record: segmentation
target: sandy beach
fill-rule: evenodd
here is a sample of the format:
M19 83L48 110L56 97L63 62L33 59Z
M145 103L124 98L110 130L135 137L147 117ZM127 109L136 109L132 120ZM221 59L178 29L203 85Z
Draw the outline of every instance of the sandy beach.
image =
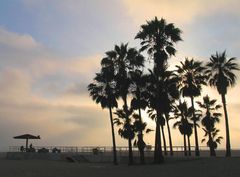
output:
M158 176L165 177L240 177L240 171L239 167L240 161L239 157L226 158L218 157L216 158L198 158L186 159L182 158L170 159L166 159L166 163L159 165L154 165L150 164L142 166L143 165L136 165L130 166L123 164L117 166L107 163L73 163L62 161L36 160L12 160L0 159L0 176L3 177L130 177L134 176L139 177L154 177Z

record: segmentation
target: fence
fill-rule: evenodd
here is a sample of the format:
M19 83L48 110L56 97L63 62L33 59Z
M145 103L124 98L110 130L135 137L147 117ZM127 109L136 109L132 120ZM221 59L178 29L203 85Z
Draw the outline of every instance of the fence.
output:
M34 149L37 151L44 148L48 150L50 151L48 152L53 152L55 148L56 149L60 150L63 154L64 152L71 153L93 153L95 150L95 152L104 153L108 153L113 151L113 148L109 146L84 146L80 147L76 146L34 146ZM117 149L118 154L124 154L128 152L128 147L124 146L119 146L115 148ZM19 146L10 146L9 148L9 152L21 152L21 147ZM178 151L179 153L184 151L184 147L182 146L173 146L173 152L177 153ZM152 154L154 150L154 146L147 145L144 152ZM137 147L133 147L133 153L136 154L138 153L138 149ZM207 150L208 148L204 146L202 146L201 145L200 150ZM195 150L195 146L191 146L191 151L193 151ZM170 147L167 147L166 151L169 153L170 151ZM163 151L165 150L162 147Z

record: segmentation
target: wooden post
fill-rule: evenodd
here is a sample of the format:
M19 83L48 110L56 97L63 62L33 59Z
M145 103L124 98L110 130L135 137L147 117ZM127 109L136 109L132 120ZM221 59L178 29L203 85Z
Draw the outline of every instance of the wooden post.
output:
M26 140L26 151L27 153L28 145L28 137Z

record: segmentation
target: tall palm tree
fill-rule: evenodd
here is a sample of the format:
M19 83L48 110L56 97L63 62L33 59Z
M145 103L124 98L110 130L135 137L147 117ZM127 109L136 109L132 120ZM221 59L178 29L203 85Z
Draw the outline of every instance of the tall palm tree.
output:
M157 16L154 19L141 26L141 30L136 35L135 39L140 39L142 47L141 48L141 52L146 50L152 60L153 60L154 66L153 72L157 79L160 76L167 61L167 59L176 53L176 49L174 48L174 44L181 40L180 36L181 32L179 28L177 28L171 23L167 24L167 22L163 19L158 20ZM155 138L155 145L154 162L159 163L163 162L163 158L161 146L161 140L160 131L159 122L162 116L162 113L160 105L158 105L155 107L157 115L157 122ZM160 91L160 85L159 81L154 83L156 90L155 92L156 100L160 100L160 96L158 92Z
M215 150L217 147L217 143L219 143L219 145L222 138L221 136L217 137L216 136L219 131L215 126L216 123L219 123L221 115L221 113L217 112L220 107L221 109L221 105L216 104L217 100L215 99L211 100L209 96L207 94L204 98L203 96L203 101L201 102L198 101L197 103L201 109L205 111L205 113L201 115L203 117L201 122L204 127L203 129L205 133L205 137L208 137L207 145L210 149L210 156L216 156ZM201 141L203 142L206 140L205 138Z
M93 83L89 84L88 86L88 90L92 98L97 104L101 104L102 109L107 108L109 109L109 115L110 119L112 136L113 150L113 158L114 156L113 162L116 166L117 164L117 159L116 144L115 137L113 120L112 109L118 106L116 99L115 91L115 81L112 79L114 79L113 70L109 68L110 69L101 69L103 70L99 73L97 73L94 79Z
M173 109L173 104L175 101L175 100L179 98L179 91L177 85L177 80L179 80L175 77L174 76L174 72L170 71L168 76L167 74L164 82L165 92L166 95L164 103L165 103L163 108L164 112L165 120L167 127L169 140L170 154L172 157L173 155L173 150L172 143L171 132L169 124L169 122L171 119L169 115L170 113Z
M224 53L218 53L217 51L215 55L211 55L210 60L211 61L206 64L207 68L206 73L209 77L209 82L210 86L216 87L218 92L221 96L222 98L222 102L224 110L225 117L226 135L226 156L228 157L232 156L231 155L230 134L229 129L228 117L226 103L226 97L227 91L230 86L234 86L236 82L236 76L233 71L238 70L240 69L238 64L235 62L236 58L232 58L228 59L226 57L226 51L222 52Z
M197 117L195 113L194 100L194 98L201 95L202 87L202 85L206 85L206 75L204 75L204 70L206 69L202 66L202 62L196 61L193 59L189 60L187 57L183 63L182 61L180 66L176 65L177 69L178 76L180 79L179 85L181 93L182 93L183 97L189 97L191 100L191 102L193 110L193 122L194 126L195 142L195 155L198 156L200 155L199 148L198 140L197 127L197 121L198 121Z
M163 128L165 124L166 121L168 126L168 122L166 114L169 114L173 100L178 98L179 96L179 92L177 86L176 78L174 76L173 72L167 70L167 67L164 67L161 75L158 79L150 69L150 73L148 83L148 94L149 92L148 98L150 109L148 110L149 116L150 118L155 120L156 124L156 135L159 135L158 138L161 138L161 132L162 134L164 146L164 151L166 155L166 145L164 132ZM157 83L155 82L159 82L158 89L159 87L158 93L156 90L156 85L153 83ZM157 107L161 107L159 114L157 112ZM170 141L169 141L171 144L171 137L169 135ZM156 95L157 92L158 98ZM165 114L165 118L164 120L164 116Z
M191 156L191 152L190 137L192 133L192 130L193 124L189 122L189 120L192 116L193 112L192 108L189 108L186 102L186 101L182 102L181 102L177 105L175 105L173 110L174 116L178 121L174 123L173 127L176 128L177 126L180 132L183 136L184 140L184 155L187 156L187 145L186 138L187 136L188 144L188 152L189 156ZM180 117L180 121L179 119Z
M131 83L130 72L142 67L143 67L144 63L144 57L134 48L130 48L129 49L128 44L121 44L120 46L116 45L115 44L114 50L106 52L107 57L102 61L102 65L107 65L107 67L114 68L114 79L116 82L116 89L119 96L123 101L123 110L125 113L126 118L125 118L127 122L130 122L128 115L129 110L129 106L127 102L128 99L127 99L130 93L130 87ZM132 142L132 140L129 136L128 140L129 154L129 165L133 164ZM128 133L131 134L131 132Z

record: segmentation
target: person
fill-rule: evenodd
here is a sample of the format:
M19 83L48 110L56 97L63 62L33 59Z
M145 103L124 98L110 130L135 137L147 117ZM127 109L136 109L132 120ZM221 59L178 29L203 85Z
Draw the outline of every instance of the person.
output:
M29 152L35 152L35 147L34 149L32 144L30 144L29 148Z
M20 149L21 152L24 152L24 146L21 146Z

